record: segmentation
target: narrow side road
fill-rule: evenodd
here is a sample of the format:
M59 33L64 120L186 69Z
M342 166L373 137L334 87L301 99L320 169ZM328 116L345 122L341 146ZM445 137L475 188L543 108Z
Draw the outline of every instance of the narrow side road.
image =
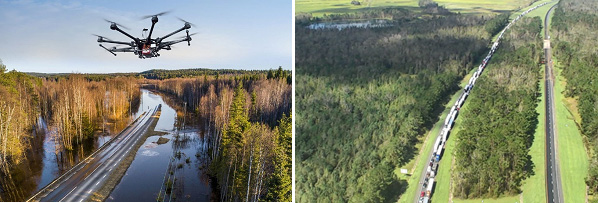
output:
M157 115L160 110L161 106L157 106L142 116L116 137L108 143L104 145L93 154L62 176L58 178L28 200L29 201L41 201L46 202L55 201L78 202L86 200L96 191L101 188L104 182L109 178L111 173L117 168L119 164L128 154L132 148L149 129L153 120L158 119Z
M554 4L548 11L545 17L545 38L544 42L545 62L545 84L546 118L545 116L546 124L546 177L546 181L547 203L563 203L564 201L561 182L560 173L558 162L557 137L555 128L554 117L555 108L554 99L554 78L552 66L550 38L548 31L548 25L549 15L557 4Z

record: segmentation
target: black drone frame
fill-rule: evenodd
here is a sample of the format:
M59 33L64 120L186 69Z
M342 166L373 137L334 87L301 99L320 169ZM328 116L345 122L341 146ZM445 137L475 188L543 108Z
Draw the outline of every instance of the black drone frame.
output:
M179 18L179 20L184 21L184 26L177 30L160 38L160 37L153 39L151 38L155 24L158 22L158 16L165 14L167 13L165 12L158 14L144 17L143 19L151 17L152 24L147 38L138 38L134 37L121 29L120 27L127 28L114 22L106 20L111 23L110 29L115 30L132 39L133 41L129 42L115 41L109 39L102 36L96 35L98 38L97 42L102 43L110 43L130 46L131 47L119 48L114 47L110 49L105 47L101 44L98 45L115 56L116 56L116 52L132 52L136 55L138 55L140 59L142 59L161 56L158 52L160 49L171 50L172 45L185 41L188 42L188 46L190 46L191 36L195 34L190 35L188 30L192 24ZM186 30L186 35L181 39L169 41L163 41L167 38L184 30Z

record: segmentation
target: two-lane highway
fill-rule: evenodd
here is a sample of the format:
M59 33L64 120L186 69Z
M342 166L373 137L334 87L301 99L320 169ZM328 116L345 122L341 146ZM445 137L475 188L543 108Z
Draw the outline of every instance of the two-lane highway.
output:
M554 125L555 120L554 111L555 107L554 100L554 78L552 66L550 39L548 28L549 15L557 4L555 4L550 8L546 14L544 24L545 30L544 52L545 50L545 98L546 104L545 109L546 113L545 117L546 125L545 133L546 137L546 180L547 202L550 203L560 203L564 202L558 160L557 140Z
M41 190L27 201L59 201L78 202L86 200L96 191L101 188L103 184L110 176L124 158L131 152L132 148L143 136L148 130L153 120L158 119L157 115L161 106L157 106L141 117L108 143L104 145L89 157Z

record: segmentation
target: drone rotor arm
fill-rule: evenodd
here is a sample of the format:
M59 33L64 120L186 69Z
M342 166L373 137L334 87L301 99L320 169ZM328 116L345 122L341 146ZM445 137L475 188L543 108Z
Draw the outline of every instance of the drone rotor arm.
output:
M115 30L116 30L124 35L125 35L130 38L134 40L138 45L140 40L127 33L121 29L119 27L115 26Z
M101 44L98 45L101 47L115 56L117 55L113 52L113 51L108 49Z
M131 43L129 42L113 41L111 40L106 40L100 39L102 40L98 40L98 42L107 43L119 44L126 45L131 45Z
M163 37L158 40L158 43L161 43L161 41L169 37L182 31L186 29L189 29L190 27L190 25L189 24L185 24L183 27Z

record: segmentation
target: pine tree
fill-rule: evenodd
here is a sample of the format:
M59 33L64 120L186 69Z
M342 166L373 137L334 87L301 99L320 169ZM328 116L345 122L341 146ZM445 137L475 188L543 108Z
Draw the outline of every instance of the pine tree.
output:
M271 201L290 202L292 199L291 192L292 194L292 165L292 115L287 116L283 114L283 116L280 121L280 125L274 130L277 137L276 156L274 162L275 166L273 176L269 183L269 190L265 201Z

